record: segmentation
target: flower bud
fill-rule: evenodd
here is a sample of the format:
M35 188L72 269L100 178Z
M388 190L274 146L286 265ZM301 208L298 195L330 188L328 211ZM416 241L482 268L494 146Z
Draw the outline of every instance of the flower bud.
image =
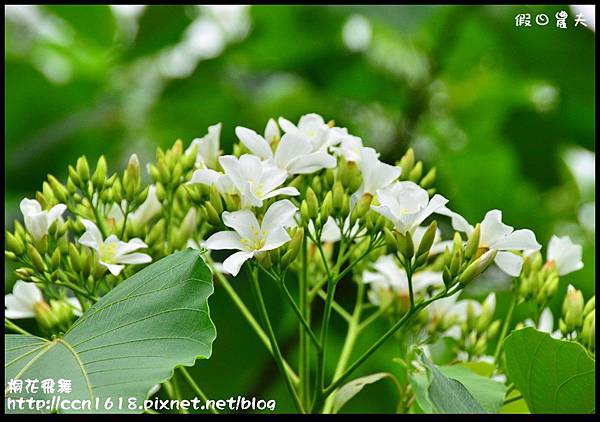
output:
M444 267L442 273L443 281L445 285L447 288L451 286L453 283L453 277L448 267Z
M459 277L459 283L465 286L478 276L484 272L491 264L494 260L496 255L496 250L489 250L482 255L478 258L465 269Z
M585 305L583 312L584 317L588 316L587 315L595 310L595 295L589 299Z
M22 267L15 270L15 275L16 273L17 277L25 281L29 280L32 275L34 274L34 270L30 268L26 267Z
M210 224L217 227L221 225L221 220L219 215L213 206L209 201L206 201L204 205L205 211L206 212L207 220Z
M223 213L223 204L220 193L218 191L215 185L209 187L209 199L211 204L219 216Z
M198 153L198 146L199 145L195 144L185 153L183 161L183 165L185 169L190 169L194 168Z
M183 167L181 163L177 162L174 166L172 171L171 178L171 182L174 184L178 184L183 174Z
M416 255L418 257L428 254L432 246L436 236L437 232L437 223L434 219L424 233L418 247Z
M464 255L465 260L468 261L474 256L475 256L479 247L480 235L480 225L479 222L469 236L465 246Z
M78 272L81 271L82 267L82 261L81 263L80 255L78 250L75 246L74 244L70 243L68 247L68 252L71 265L74 271Z
M481 336L477 341L474 346L474 351L476 355L484 355L487 347L487 340L486 336Z
M500 320L494 320L490 325L486 332L486 337L489 339L495 338L495 337L498 333L500 328L501 322Z
M81 178L78 173L76 169L73 166L69 165L68 168L68 176L69 178L75 186L80 186L81 184Z
M27 246L27 250L29 257L31 260L33 266L37 271L41 272L45 271L45 265L43 260L40 254L37 249L32 246L34 245L28 244Z
M310 219L310 214L308 209L308 205L306 201L307 200L303 200L300 205L300 214L302 223L304 226L308 226Z
M350 225L353 226L356 221L364 217L366 213L370 210L370 206L372 201L372 195L368 194L363 194L359 201L355 205L352 211L351 216Z
M56 198L62 203L66 203L69 194L66 187L61 183L52 175L48 175L48 180L53 193Z
M344 190L342 185L339 181L334 184L334 186L332 192L333 192L332 197L332 203L334 210L339 211L342 209L345 195Z
M86 182L87 182L90 176L89 167L87 160L85 156L80 156L82 157L79 157L76 163L76 171L81 183Z
M583 326L581 332L581 340L587 347L591 349L595 349L595 310L593 310L584 318Z
M57 201L53 191L52 188L48 182L43 182L42 187L42 199L41 201L38 197L38 203L39 201L42 206L42 208L50 207L51 206Z
M170 181L171 179L171 175L165 161L160 161L157 163L158 173L158 179L163 185L167 185Z
M152 226L146 237L146 243L149 245L155 245L162 240L165 230L165 219L160 219L157 223Z
M411 171L414 164L414 152L412 148L409 148L402 158L401 159L399 165L401 169L401 175L403 179L407 179L409 176L410 171Z
M25 246L23 242L20 237L21 236L16 236L11 233L7 231L6 232L6 241L8 249L8 250L13 252L14 253L19 256L22 255L25 249Z
M17 257L15 253L7 250L5 250L5 258L12 261L16 261L17 259Z
M287 246L287 251L284 255L281 262L282 267L285 268L292 262L296 259L299 254L301 250L304 238L304 228L297 228L291 240Z
M457 276L460 270L463 260L463 252L462 247L458 248L455 248L452 255L449 269L450 273L453 277Z
M420 179L422 175L423 167L422 161L418 161L411 170L408 176L409 180L414 182L417 183Z
M435 182L436 176L436 168L434 167L430 169L428 173L422 178L420 182L420 186L425 189L429 188Z
M158 181L155 185L156 190L155 191L157 198L160 202L163 202L166 198L166 192L165 188L163 184L159 182Z
M485 331L489 324L491 323L495 309L495 296L492 292L486 299L483 303L477 324L477 331L481 332Z
M42 328L46 330L50 330L54 327L59 324L59 320L52 309L49 304L42 300L34 304L34 312L35 318L38 323Z
M388 253L395 253L397 250L397 241L394 235L390 229L386 228L383 229L384 233L384 237L386 242L387 248Z
M331 214L333 207L333 196L332 191L328 191L321 205L320 213L320 217L322 222L326 222L329 217Z
M398 233L400 232L395 231L395 235L397 243L397 248L398 252L402 255L405 260L408 261L413 257L414 253L414 246L413 242L412 237L409 231L404 234Z
M321 179L319 176L314 176L311 183L311 186L314 191L317 195L321 195L323 192L322 184Z
M60 266L61 260L61 253L59 249L57 247L53 253L51 257L51 264L54 269L56 269Z
M97 189L101 189L106 181L107 171L107 163L104 155L101 155L97 161L96 168L92 177L92 181L94 185Z
M308 209L308 214L311 219L316 219L316 218L319 213L319 206L317 197L315 193L312 188L308 187L306 191L306 201L305 199Z
M571 285L569 285L567 291L563 304L562 309L563 318L569 333L581 326L583 322L583 318L584 300L581 291L576 289Z

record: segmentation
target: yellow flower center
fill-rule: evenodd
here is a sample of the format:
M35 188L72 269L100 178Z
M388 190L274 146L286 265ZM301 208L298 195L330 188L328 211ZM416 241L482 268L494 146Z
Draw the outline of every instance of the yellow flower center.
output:
M246 249L250 251L255 250L259 250L265 245L267 233L265 230L261 230L255 229L254 232L254 238L252 239L245 238L241 238L240 242Z
M115 263L116 257L116 244L112 243L110 244L101 244L100 247L100 256L101 260L107 263Z

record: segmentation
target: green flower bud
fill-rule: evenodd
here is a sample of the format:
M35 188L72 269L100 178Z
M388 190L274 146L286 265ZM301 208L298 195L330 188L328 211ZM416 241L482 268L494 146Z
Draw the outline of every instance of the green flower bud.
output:
M219 215L213 206L209 201L206 201L204 205L205 211L206 212L207 220L210 224L217 227L221 225L221 220Z
M294 261L299 254L301 250L304 238L304 228L297 228L292 238L287 247L288 251L284 255L281 264L285 269L290 263Z
M90 176L89 166L87 160L85 156L80 156L76 163L76 170L78 175L81 180L81 182L87 182Z
M561 318L559 321L559 329L562 335L564 336L568 335L571 331L568 328L564 320Z
M46 330L50 330L59 324L59 320L52 309L49 304L44 301L39 301L34 306L34 312L35 318L38 323L42 328Z
M178 162L173 168L172 174L171 176L171 180L174 184L178 184L183 174L183 168L182 164Z
M409 180L414 182L417 183L420 179L422 175L423 167L422 161L418 161L411 170L409 174Z
M53 193L56 198L62 203L66 203L69 193L66 187L61 183L52 175L48 175L48 180Z
M57 202L53 191L52 188L49 183L43 181L42 188L43 201L39 201L43 208L49 207L53 205L53 204Z
M447 288L451 286L453 283L453 277L448 267L446 266L445 266L442 271L443 281L445 285Z
M384 237L386 242L388 253L395 253L397 250L397 241L394 235L390 229L386 228L384 228Z
M418 247L417 252L417 257L424 255L428 255L431 248L435 239L437 232L437 223L434 219L428 227L423 235Z
M470 331L474 329L476 324L476 318L475 309L473 304L470 300L467 304L467 313L466 317L467 329ZM472 335L475 333L471 334Z
M340 209L340 214L339 212L340 217L345 218L347 217L350 212L350 199L348 195L344 195L343 198L342 206Z
M496 250L489 250L482 255L478 258L465 269L459 277L459 283L465 286L478 276L484 272L491 264L494 260L496 255Z
M50 306L51 310L56 318L58 325L66 326L70 323L74 316L72 308L69 304L61 300L50 299Z
M414 152L412 148L409 148L400 161L399 165L401 169L401 175L404 180L408 179L410 171L412 170L414 163Z
M492 322L486 332L486 337L489 339L495 338L499 331L501 325L501 321L497 320Z
M430 169L428 173L422 178L420 182L420 186L425 189L429 188L435 182L436 176L436 168L434 167Z
M51 257L51 264L54 269L55 269L59 268L61 261L61 253L59 249L55 249Z
M321 222L325 223L331 214L333 207L333 195L331 191L329 191L325 196L325 197L321 205L320 214Z
M333 192L332 197L332 204L335 211L339 211L341 210L343 206L345 193L342 185L339 181L334 184L334 186L332 192Z
M32 246L34 245L28 244L27 247L27 251L30 259L31 259L33 266L37 271L42 272L46 270L45 265L43 260L40 254L37 249Z
M160 174L158 169L156 165L152 164L149 164L148 169L150 176L153 182L156 182L160 181Z
M171 178L171 175L167 166L165 162L160 160L157 164L158 172L159 176L158 180L164 185L166 185L170 182Z
M316 219L316 218L319 213L319 206L317 197L315 193L312 188L308 187L306 191L306 201L305 199L308 209L308 214L311 219Z
M348 162L343 159L340 162L341 164L338 171L339 177L341 181L343 186L350 192L355 192L359 188L363 181L362 174L358 166L355 162Z
M474 347L474 351L476 355L484 355L487 348L487 340L486 336L481 336L476 342Z
M17 259L17 255L13 252L6 250L5 251L5 258L12 261L16 261Z
M183 161L183 165L185 169L190 169L194 168L198 152L198 145L196 144L195 143L185 155Z
M534 255L531 262L531 272L535 272L540 270L543 264L543 259L541 254L538 250L538 252L534 253Z
M481 332L485 331L489 324L491 323L495 309L495 300L491 301L487 300L483 302L481 310L477 324L477 331Z
M353 226L355 222L359 219L363 218L370 209L370 207L373 197L369 194L363 194L359 201L355 205L354 209L352 211L351 216L350 225Z
M76 169L72 166L70 164L68 167L68 174L69 180L70 178L74 185L79 186L81 185L81 178L78 173Z
M267 269L271 268L273 264L270 253L267 251L265 252L261 252L255 255L255 257L260 265L261 265L266 269Z
M106 181L107 171L107 163L104 155L101 155L97 161L96 168L92 177L92 181L94 185L97 189L101 189Z
M156 191L155 190L157 198L160 202L163 202L166 198L166 192L165 188L163 184L159 182L158 181L155 185Z
M75 246L74 244L70 243L68 247L69 260L74 271L78 272L81 271L82 267L82 263L80 257L79 251L78 250Z
M116 179L111 188L106 190L110 190L110 194L109 197L112 197L113 201L119 203L122 201L123 197L123 192L122 185L120 179Z
M595 295L589 299L585 305L583 312L584 317L586 316L595 310Z
M302 224L305 226L308 226L310 219L310 213L308 207L307 201L303 200L300 205L300 212Z
M335 175L333 169L329 168L328 170L327 168L323 174L323 181L324 187L328 190L330 190L333 186L335 182Z
M583 326L581 332L581 337L582 341L587 347L591 349L595 349L595 308L584 318Z
M20 237L21 236L16 236L7 231L6 232L6 240L7 246L9 251L11 251L17 255L19 256L22 255L25 249L25 246L23 242Z
M211 204L219 216L220 215L222 214L224 210L223 208L223 204L220 193L219 193L217 189L214 185L209 188L209 199Z
M16 236L20 238L20 239L24 239L26 235L26 231L23 226L18 220L14 220L15 237Z
M395 235L397 243L397 249L400 255L407 261L408 261L413 257L414 253L414 246L413 242L412 237L409 231L404 234L398 233L400 232L395 231Z
M293 187L297 188L295 189L300 189L304 180L304 175L297 175L288 185L288 186Z
M465 246L464 255L465 260L469 261L473 256L475 256L479 247L480 235L480 225L478 222L472 232L469 236Z
M449 270L452 276L457 276L460 270L463 260L463 254L462 247L458 248L455 248L452 255Z
M30 268L24 267L22 267L15 270L15 275L16 273L17 277L25 281L30 280L30 277L34 274L34 270Z
M314 191L317 195L321 195L323 192L322 184L321 182L321 178L318 176L314 176L311 183L311 186Z
M571 285L569 285L567 291L563 304L562 309L563 318L569 332L573 331L582 325L583 319L584 299L581 291L576 289Z
M165 230L165 219L160 219L157 223L153 225L146 237L146 243L149 245L155 245L162 240Z

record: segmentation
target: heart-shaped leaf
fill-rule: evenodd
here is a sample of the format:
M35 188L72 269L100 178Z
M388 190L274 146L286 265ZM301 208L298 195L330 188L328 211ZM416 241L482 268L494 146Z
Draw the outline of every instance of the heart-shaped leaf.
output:
M580 344L573 342L554 339L547 334L529 327L514 332L506 338L504 345L507 375L521 392L532 413L592 413L595 409L595 362Z
M91 409L59 409L65 412L141 412L141 405L153 386L171 378L175 366L192 366L197 358L209 358L217 332L210 318L207 299L213 292L212 275L197 250L189 249L169 256L145 268L113 289L80 317L63 337L51 340L22 335L5 335L5 386L12 379L59 380L71 380L71 392L58 394L42 390L39 383L37 393L12 393L7 386L5 393L5 410L10 411L7 400L22 397L49 401L56 396L71 400L90 400ZM51 409L37 409L45 413Z

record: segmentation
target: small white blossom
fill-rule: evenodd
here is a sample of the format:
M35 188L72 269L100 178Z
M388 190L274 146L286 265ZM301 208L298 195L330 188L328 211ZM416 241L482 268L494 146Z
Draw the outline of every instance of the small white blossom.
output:
M582 255L582 249L581 245L574 244L568 236L560 237L553 235L548 245L547 256L547 261L553 263L561 276L565 275L583 268Z
M279 123L283 131L287 134L293 134L308 142L312 145L312 150L316 151L327 148L331 143L331 136L330 132L331 128L327 125L322 117L314 112L301 116L297 125L295 125L288 120L282 117L279 118Z
M356 162L360 161L361 152L363 148L363 143L361 138L353 135L346 135L341 138L339 145L332 147L332 151L333 151L335 155L343 157L350 162Z
M192 149L196 144L198 148L195 166L203 168L208 167L213 169L217 167L218 159L221 153L220 146L220 135L222 124L218 123L209 127L208 132L203 138L196 138L191 142L190 146L186 151L186 152Z
M138 238L134 238L126 242L119 240L116 235L110 235L105 241L100 231L96 225L91 221L82 218L82 223L86 229L78 242L97 251L100 264L104 266L114 275L119 275L125 264L140 264L152 262L152 259L149 255L141 253L131 253L142 248L147 248L146 244Z
M448 200L442 196L437 194L430 199L427 191L413 182L407 181L394 183L384 188L377 190L377 199L380 205L372 205L371 208L391 220L394 224L396 229L401 233L411 232L425 220L429 216L446 204Z
M531 327L535 328L540 331L550 334L553 338L557 339L561 339L562 337L560 330L554 330L554 318L551 310L547 306L542 312L539 319L537 326L532 319L526 319L523 324L527 327Z
M36 304L43 301L42 291L33 283L17 280L13 287L13 293L5 295L5 315L7 318L14 319L32 318L35 316L34 307Z
M533 232L528 229L522 229L516 230L512 227L507 225L502 222L502 212L499 210L492 210L487 213L480 225L480 237L479 248L498 251L494 261L497 266L507 274L514 277L520 276L523 262L523 257L512 252L513 251L522 251L526 252L538 250L542 247L537 241ZM467 222L463 217L445 207L444 207L437 213L450 216L452 220L452 224L455 230L464 232L468 235L473 231L474 227Z
M49 228L56 220L60 218L66 209L66 205L62 204L57 204L49 210L43 210L39 202L35 200L24 198L19 205L24 218L25 227L35 240L39 240L48 233Z
M364 194L376 195L377 191L388 186L396 180L401 175L401 168L390 165L380 161L378 157L380 155L372 148L362 148L360 151L360 158L358 165L362 174L362 184L353 196L357 200Z
M161 202L157 198L155 185L150 185L147 197L141 205L128 215L128 220L134 222L139 225L144 225L155 216L160 213L162 206ZM122 210L127 206L126 200L123 200L120 207L118 204L114 203L107 215L107 217L112 218L117 222L123 221L124 215Z
M234 231L223 231L215 233L203 243L206 248L212 250L240 250L230 256L223 262L223 266L226 271L234 276L238 274L243 262L263 252L275 249L291 240L286 228L296 225L293 217L298 209L288 200L281 200L272 204L267 210L260 224L254 214L249 210L243 210L232 212L222 212L223 223Z

